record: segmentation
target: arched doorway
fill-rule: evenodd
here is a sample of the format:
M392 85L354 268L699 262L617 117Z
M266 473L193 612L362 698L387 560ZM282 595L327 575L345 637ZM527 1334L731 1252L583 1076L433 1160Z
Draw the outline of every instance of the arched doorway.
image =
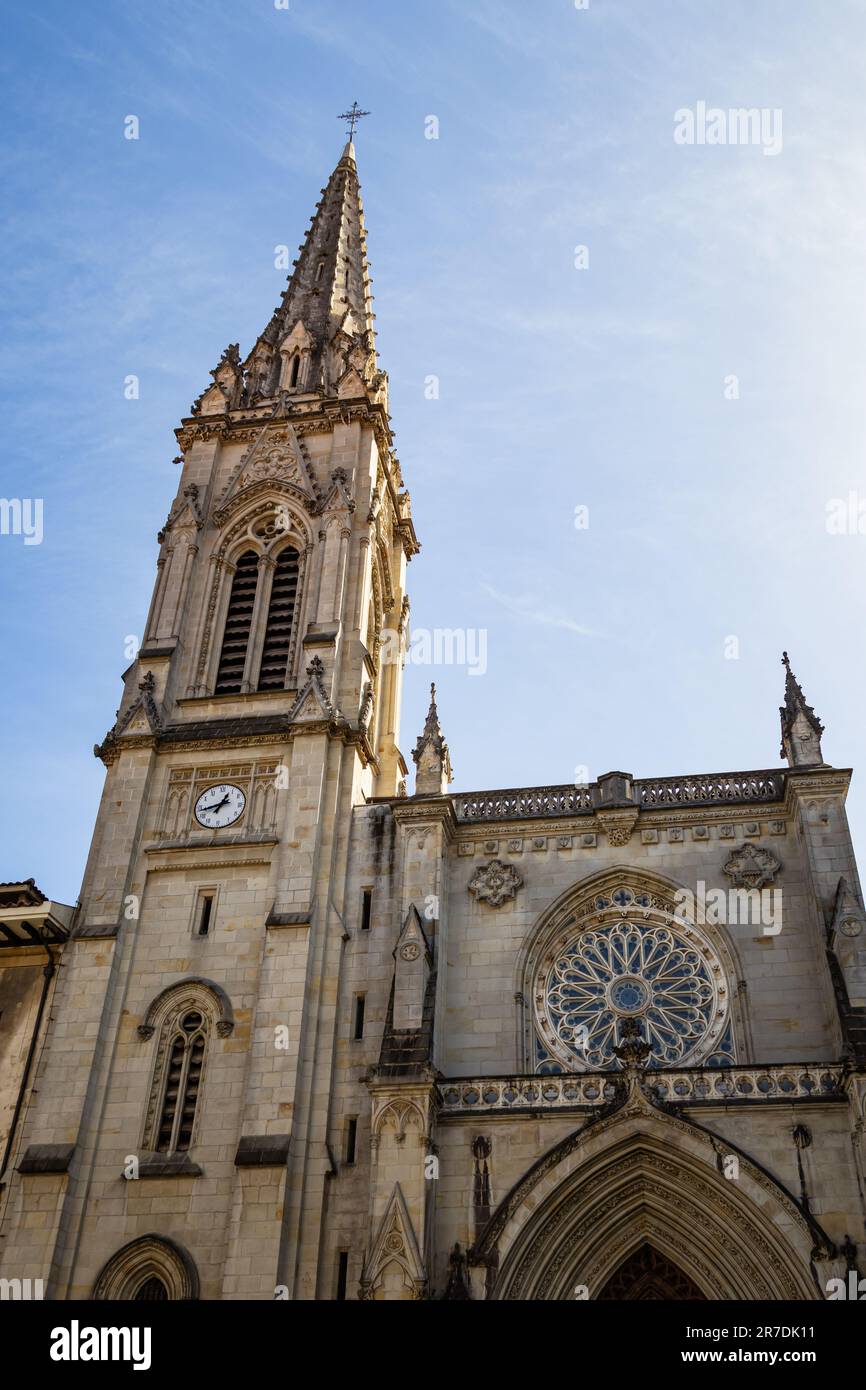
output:
M656 1106L633 1073L616 1111L592 1120L543 1155L503 1199L474 1248L474 1263L498 1270L489 1298L512 1301L568 1301L576 1299L696 1297L711 1300L783 1301L820 1298L816 1251L834 1249L827 1235L780 1184L739 1150L739 1181L728 1181L719 1169L718 1138L700 1126Z
M134 1296L134 1301L168 1301L168 1294L165 1284L157 1276L150 1276L140 1287Z
M93 1294L94 1299L112 1301L190 1301L199 1298L199 1279L195 1263L187 1250L169 1238L148 1234L134 1240L115 1253L105 1265L96 1282Z
M687 1274L648 1243L644 1243L628 1258L610 1278L598 1296L599 1301L705 1301L705 1295Z

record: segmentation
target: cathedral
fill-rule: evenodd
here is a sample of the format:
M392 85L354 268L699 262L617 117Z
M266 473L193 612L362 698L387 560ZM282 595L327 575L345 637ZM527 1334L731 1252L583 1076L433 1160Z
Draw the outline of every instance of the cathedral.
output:
M351 138L325 187L279 306L246 357L230 344L177 432L180 481L159 539L152 604L115 721L95 749L106 778L78 905L53 902L29 878L0 887L0 1278L58 1300L817 1300L847 1296L866 1269L866 918L844 804L851 772L824 763L821 725L785 656L781 762L767 769L642 779L614 770L589 783L456 793L435 691L408 765L400 744L401 679L410 636L407 568L420 547L391 431L387 376L378 361L355 146Z

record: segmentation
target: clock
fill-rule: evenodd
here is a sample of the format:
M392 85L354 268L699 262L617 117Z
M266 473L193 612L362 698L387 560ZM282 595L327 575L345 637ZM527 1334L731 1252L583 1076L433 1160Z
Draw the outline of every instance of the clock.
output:
M199 824L206 828L216 830L225 828L235 823L243 814L246 802L246 796L240 788L232 784L220 784L211 787L201 794L195 804L195 817Z

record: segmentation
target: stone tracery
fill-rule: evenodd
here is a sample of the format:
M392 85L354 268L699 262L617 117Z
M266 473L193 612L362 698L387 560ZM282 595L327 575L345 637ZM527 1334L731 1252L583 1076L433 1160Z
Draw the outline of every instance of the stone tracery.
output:
M671 1068L685 1065L728 1066L737 1060L731 982L737 975L722 940L676 915L672 889L651 877L613 870L567 896L542 921L524 956L525 992L531 1000L531 1069L542 1074L613 1069L619 1065L614 1049L620 1041L623 1022L634 1018L652 1049L649 1067Z
M669 927L649 926L628 921L593 931L586 931L568 945L549 970L545 984L544 1009L560 1047L577 1053L592 1070L615 1065L614 1051L624 1018L636 1018L652 1048L651 1066L679 1066L698 1049L710 1033L719 1004L717 976L722 972L716 961Z

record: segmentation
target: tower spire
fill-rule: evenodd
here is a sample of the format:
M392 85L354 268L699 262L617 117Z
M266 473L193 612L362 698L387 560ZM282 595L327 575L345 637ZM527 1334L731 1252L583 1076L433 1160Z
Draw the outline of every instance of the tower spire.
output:
M783 651L782 662L786 670L785 703L780 708L782 739L781 756L786 758L790 766L798 766L822 764L821 737L824 731L824 726L807 703L803 691L792 670L788 653Z
M436 700L436 685L431 683L431 700L423 732L417 742L412 754L416 767L416 794L444 794L453 777L449 750L441 728Z
M321 195L293 267L281 302L243 365L245 406L256 406L272 400L287 405L286 396L313 394L343 398L364 396L387 407L387 377L379 369L376 355L372 290L366 247L366 231L353 138L354 127L364 114L356 107L341 118L349 121L349 139Z

